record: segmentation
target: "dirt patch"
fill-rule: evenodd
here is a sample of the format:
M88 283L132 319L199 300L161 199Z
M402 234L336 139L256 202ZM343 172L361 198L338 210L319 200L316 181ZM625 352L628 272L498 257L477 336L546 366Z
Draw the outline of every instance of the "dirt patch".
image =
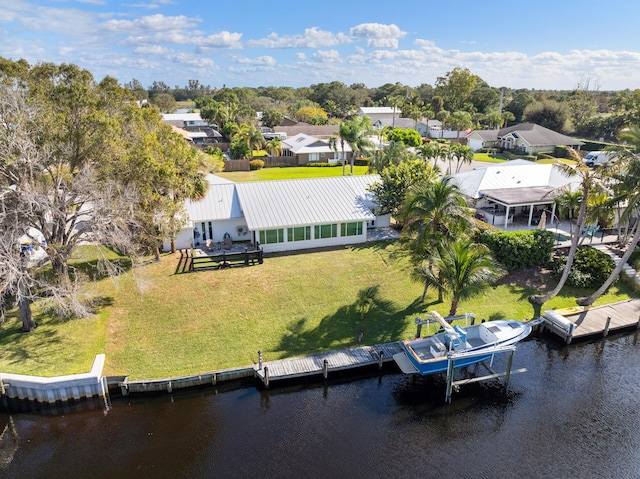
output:
M499 284L516 284L521 286L525 286L533 288L540 292L544 292L551 289L549 285L550 283L552 287L555 284L552 277L551 270L540 267L533 267L535 268L530 268L515 270L511 271L497 282Z

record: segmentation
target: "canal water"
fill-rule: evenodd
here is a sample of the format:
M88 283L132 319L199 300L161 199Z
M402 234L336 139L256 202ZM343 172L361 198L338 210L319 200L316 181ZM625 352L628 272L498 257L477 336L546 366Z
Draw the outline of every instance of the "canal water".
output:
M212 388L150 397L113 398L108 412L96 404L50 412L21 412L1 417L4 432L0 444L0 478L137 478L144 477L167 478L511 478L515 477L584 478L640 478L640 347L637 333L566 348L546 340L532 339L518 345L513 368L527 367L528 373L513 375L507 391L496 381L463 386L450 404L444 404L444 379L439 377L414 378L398 374L393 366L359 375L262 390L251 385L229 390ZM504 369L506 358L495 362L495 368Z

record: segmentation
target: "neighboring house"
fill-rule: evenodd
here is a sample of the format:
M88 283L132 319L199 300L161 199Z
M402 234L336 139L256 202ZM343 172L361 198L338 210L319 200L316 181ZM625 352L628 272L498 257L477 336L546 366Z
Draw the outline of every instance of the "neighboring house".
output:
M339 127L336 125L311 125L303 122L299 122L294 125L284 126L278 126L273 128L273 133L278 134L282 137L283 133L287 139L301 133L318 138L330 138L338 131Z
M357 115L362 116L367 116L370 118L373 125L379 128L387 126L394 126L395 122L400 118L402 111L396 107L395 112L393 107L360 107L357 111Z
M556 146L562 145L571 147L578 150L584 143L574 138L561 134L549 129L533 123L523 123L498 130L498 139L500 143L500 147L506 150L518 152L531 155L538 153L553 153Z
M499 130L495 129L496 130L474 130L466 136L467 144L472 150L477 151L486 148L498 148L500 145L500 141L498 137Z
M174 114L163 114L163 121L174 127L187 132L188 139L192 141L194 145L208 145L218 143L222 141L222 135L208 124L208 122L202 119L199 113L178 113Z
M191 248L193 244L204 244L208 238L220 243L227 234L235 241L259 242L265 252L275 252L361 243L366 241L368 228L388 227L391 223L389 215L376 216L374 198L368 187L379 180L378 175L354 176L258 182L234 183L209 175L210 187L205 198L195 202L189 201L185 204L189 219L185 227L176 238L177 249ZM169 249L169 244L165 242L164 248Z
M338 152L331 148L328 140L318 138L302 133L298 134L281 141L282 156L295 156L297 165L303 165L314 162L335 163L341 160L342 152L342 147L338 142L337 146ZM349 158L349 155L352 151L348 144L345 143L345 160Z
M531 226L536 218L536 211L549 211L551 218L555 216L554 198L562 193L564 187L573 190L578 189L580 181L578 177L567 177L557 165L536 163L526 160L514 160L506 162L491 164L486 167L452 175L453 180L459 187L463 194L470 198L485 221L498 227L505 227L513 223L515 216L519 214L524 224Z

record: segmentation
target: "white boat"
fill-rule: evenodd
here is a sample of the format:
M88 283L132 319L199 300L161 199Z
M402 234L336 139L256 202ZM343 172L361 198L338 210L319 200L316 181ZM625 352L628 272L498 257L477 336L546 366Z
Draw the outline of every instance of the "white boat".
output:
M430 314L445 330L432 336L405 341L402 343L404 351L393 355L395 361L404 373L427 375L447 371L450 359L454 361L454 367L458 368L485 361L501 351L501 349L515 344L528 336L531 331L531 325L520 321L512 320L499 320L462 327L458 325L452 326L435 311Z

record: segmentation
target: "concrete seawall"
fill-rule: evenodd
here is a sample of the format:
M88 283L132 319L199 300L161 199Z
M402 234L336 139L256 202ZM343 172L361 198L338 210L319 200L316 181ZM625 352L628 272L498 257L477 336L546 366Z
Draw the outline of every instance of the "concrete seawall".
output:
M0 392L3 396L13 399L27 400L53 404L59 401L65 402L71 400L75 400L97 396L105 398L108 393L106 378L102 376L105 359L105 354L100 354L95 357L90 373L50 377L43 377L4 373L0 373Z

